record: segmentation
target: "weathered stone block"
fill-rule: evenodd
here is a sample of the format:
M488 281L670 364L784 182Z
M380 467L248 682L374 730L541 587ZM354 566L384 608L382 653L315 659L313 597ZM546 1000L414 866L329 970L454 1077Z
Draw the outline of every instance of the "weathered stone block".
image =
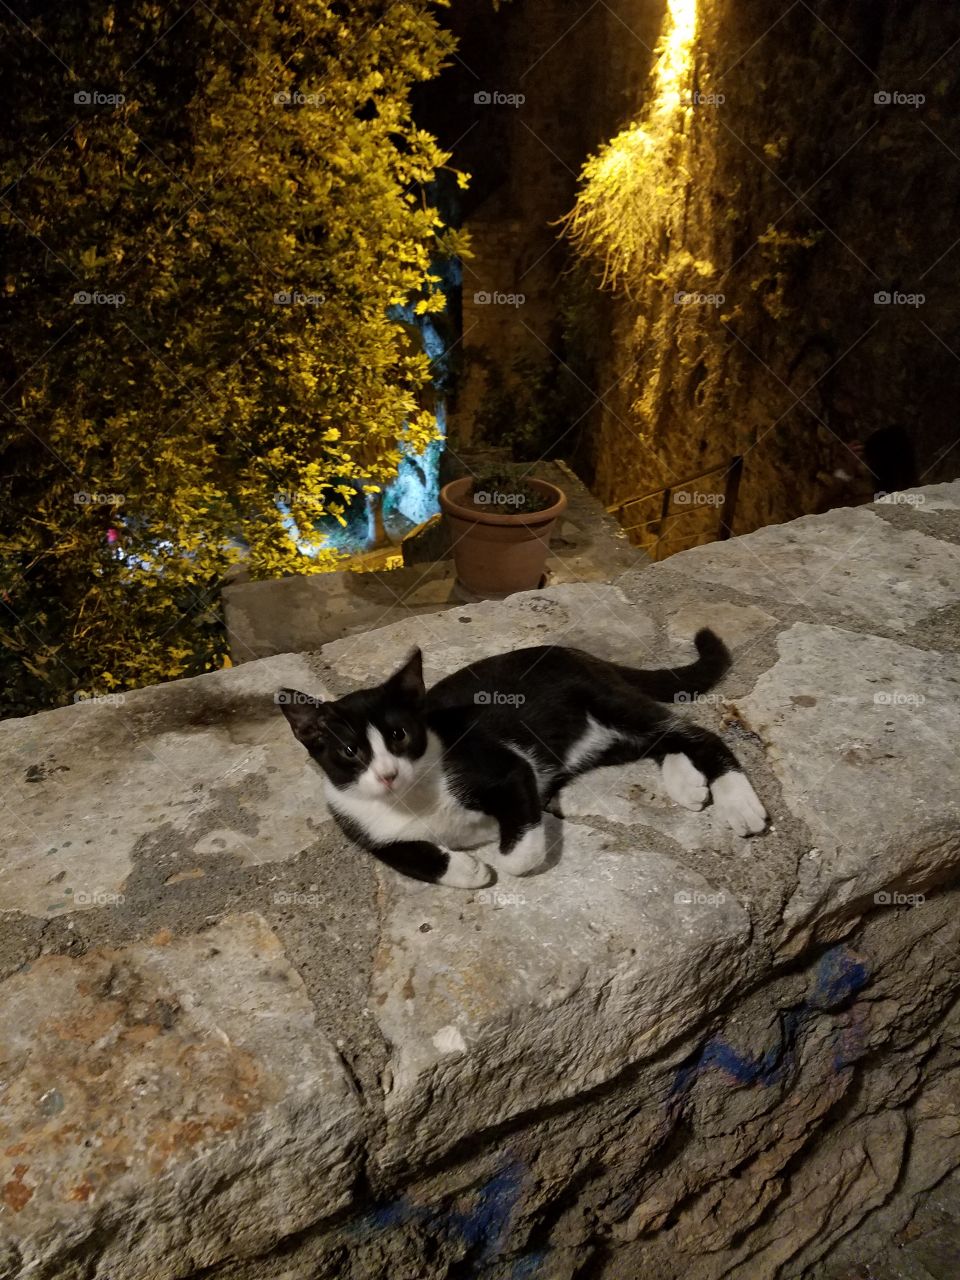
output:
M93 951L79 959L46 955L4 983L0 1045L0 1148L9 1167L0 1195L4 1209L0 1224L18 1275L53 1278L87 1274L86 1257L96 1257L98 1273L120 1279L182 1277L232 1252L260 1251L313 1221L347 1206L358 1165L359 1103L336 1050L320 1034L302 981L260 916L235 916L192 938L159 937L130 947Z
M137 1280L435 1277L703 1280L826 1280L825 1257L862 1233L902 1228L918 1195L960 1164L960 829L953 780L960 726L955 642L942 618L960 604L950 487L921 532L866 507L764 532L601 583L568 584L340 639L309 658L292 656L1 725L13 854L0 886L0 1080L0 1277ZM670 806L650 765L600 770L568 788L549 823L553 857L544 873L471 893L421 886L386 871L341 838L327 817L320 785L272 701L279 683L332 697L389 674L414 643L423 647L431 680L482 654L539 643L571 643L638 666L687 660L692 631L709 620L732 635L735 668L715 692L681 710L724 735L753 777L773 819L763 837L740 841L712 819ZM886 564L897 564L895 607L867 609ZM807 593L801 608L784 581Z

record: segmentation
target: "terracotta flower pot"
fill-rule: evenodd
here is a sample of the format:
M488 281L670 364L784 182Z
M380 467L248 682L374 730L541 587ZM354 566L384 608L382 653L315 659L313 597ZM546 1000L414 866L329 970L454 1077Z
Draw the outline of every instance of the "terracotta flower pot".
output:
M529 478L524 483L551 499L551 505L537 512L524 513L521 507L498 501L492 495L489 507L474 505L470 495L475 478L468 476L450 482L442 488L438 499L450 529L458 580L473 595L494 598L537 588L543 578L551 533L556 522L567 506L567 499L562 490L546 481Z

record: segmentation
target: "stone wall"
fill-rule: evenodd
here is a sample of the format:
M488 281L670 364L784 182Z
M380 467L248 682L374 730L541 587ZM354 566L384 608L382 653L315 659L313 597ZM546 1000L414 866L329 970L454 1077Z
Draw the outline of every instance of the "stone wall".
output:
M860 470L849 443L898 422L914 441L918 476L924 484L958 475L955 391L958 381L957 295L960 285L954 209L960 185L957 123L950 105L960 85L960 62L951 48L960 36L960 14L935 2L780 5L779 0L702 0L687 91L701 96L677 117L678 158L660 196L679 212L669 234L648 245L644 260L611 296L604 323L609 340L595 370L596 387L611 390L589 415L576 464L607 503L676 480L741 453L746 459L735 526L737 533L895 487ZM724 299L717 303L676 303L677 294ZM924 102L875 100L893 94L923 96ZM897 295L902 302L877 303L876 295Z
M663 0L619 0L591 7L576 0L516 0L492 16L488 0L469 0L454 7L450 22L461 41L457 59L439 81L433 125L473 180L464 200L473 253L463 266L462 338L457 354L463 368L448 430L455 447L510 441L546 393L557 398L556 383L565 376L564 363L577 360L567 348L563 318L564 273L570 268L568 248L559 240L557 223L571 207L581 164L640 99L663 14ZM570 450L572 417L560 417L547 432L550 456ZM541 451L524 441L517 452L524 457L538 457ZM573 404L582 388L575 381L568 389ZM519 104L497 101L496 94L523 99ZM523 298L515 303L495 301L498 295ZM490 102L475 102L476 94L490 95Z
M398 623L324 648L0 724L8 849L0 891L0 1276L50 1280L271 1280L395 1278L749 1280L799 1277L857 1229L874 1242L909 1219L917 1195L960 1164L960 816L955 785L960 679L960 484L923 489L900 501L832 512L682 554L609 583L571 584ZM271 700L280 684L334 696L386 674L418 642L431 680L480 655L555 640L643 666L686 660L696 628L712 624L735 652L731 675L687 713L721 732L749 771L773 819L769 833L745 842L703 814L673 808L647 764L595 771L563 792L563 818L550 818L551 864L543 873L471 893L404 881L347 845L328 818L315 776Z
M500 443L543 408L530 457L558 446L606 504L674 482L742 454L746 460L734 525L737 533L859 499L894 486L861 469L849 443L900 422L915 444L917 474L924 484L957 476L956 415L960 338L954 301L960 289L954 210L960 186L960 134L950 105L960 85L960 13L933 0L860 0L848 6L700 0L690 68L680 87L691 103L674 119L664 173L641 211L611 203L616 221L631 235L641 217L654 227L632 272L611 292L596 295L597 274L571 277L571 246L558 242L559 221L574 207L582 164L621 130L645 121L653 105L652 51L669 26L667 5L636 0L592 6L540 1L505 5L496 20L503 37L491 52L465 27L458 74L467 102L458 118L458 158L475 173L476 204L467 209L477 257L465 265L461 392L451 426L454 445L490 431ZM670 549L714 537L713 511L689 506ZM525 94L523 106L472 106L468 96L479 89ZM522 306L474 304L474 294L524 294ZM724 298L718 305L675 302L677 294ZM923 303L876 303L883 294L924 297ZM923 95L924 102L875 101L877 94ZM634 522L658 516L658 500L631 513ZM484 148L496 151L497 166L484 165ZM673 211L658 231L658 211Z

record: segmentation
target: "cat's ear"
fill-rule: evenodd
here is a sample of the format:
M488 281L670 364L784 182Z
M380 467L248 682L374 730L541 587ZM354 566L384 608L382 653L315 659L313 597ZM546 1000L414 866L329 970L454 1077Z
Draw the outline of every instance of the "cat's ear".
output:
M422 664L422 654L420 648L415 648L405 664L390 679L387 683L391 688L408 697L419 699L425 695Z
M316 739L320 730L323 717L322 701L297 690L289 688L282 688L275 694L274 701L283 713L297 739L304 745L308 745Z

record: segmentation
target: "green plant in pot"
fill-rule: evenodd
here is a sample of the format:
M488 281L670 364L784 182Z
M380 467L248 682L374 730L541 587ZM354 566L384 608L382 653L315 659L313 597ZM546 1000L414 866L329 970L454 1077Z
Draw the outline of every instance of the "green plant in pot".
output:
M521 464L513 467L500 466L452 481L442 488L439 501L450 530L458 580L468 592L477 597L498 598L538 587L543 579L551 532L567 505L567 497L559 487L531 476Z

